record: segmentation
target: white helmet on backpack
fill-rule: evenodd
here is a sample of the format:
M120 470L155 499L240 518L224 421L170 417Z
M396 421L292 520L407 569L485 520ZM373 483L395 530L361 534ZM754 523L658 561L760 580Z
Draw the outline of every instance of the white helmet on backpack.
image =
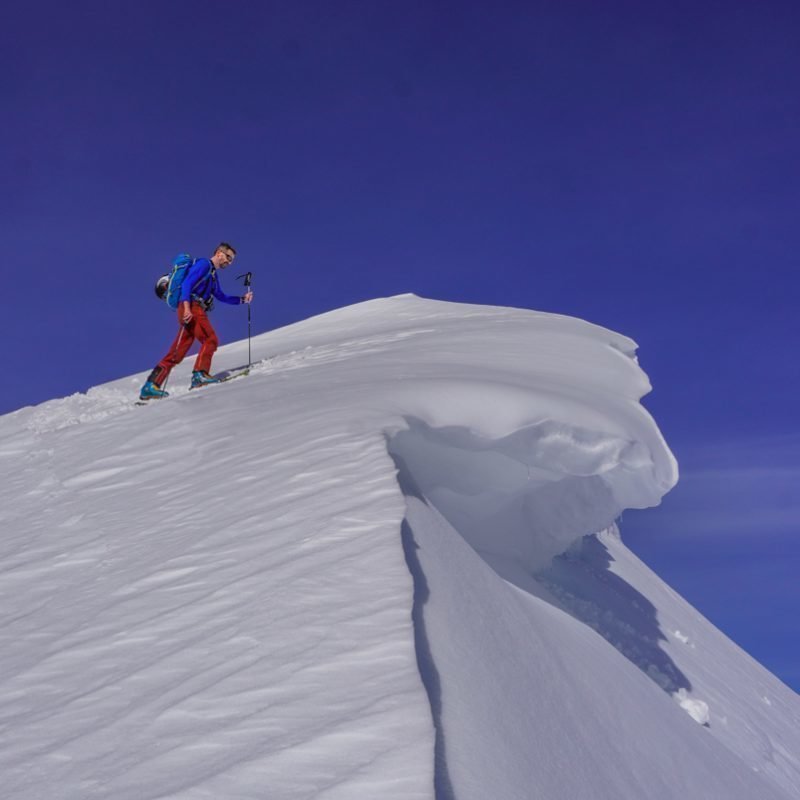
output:
M159 278L155 286L155 292L158 297L163 300L166 294L169 284L170 276L165 274Z

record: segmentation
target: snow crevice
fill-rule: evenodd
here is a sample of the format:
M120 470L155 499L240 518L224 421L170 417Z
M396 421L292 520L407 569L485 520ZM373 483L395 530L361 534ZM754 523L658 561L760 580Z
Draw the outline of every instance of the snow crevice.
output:
M584 533L610 523L621 510L603 475L623 464L629 469L646 463L636 444L547 421L496 440L479 436L466 427L454 426L435 428L418 418L406 417L406 429L387 435L387 448L395 464L400 487L407 501L414 499L436 510L496 573L528 593L539 594L532 572L545 566ZM433 655L425 614L431 588L417 553L419 546L409 514L402 524L402 542L406 561L414 582L412 617L418 669L429 700L435 733L434 786L436 800L455 800L456 794L450 772L443 714L443 679Z
M447 762L444 726L442 716L442 679L433 657L424 614L424 607L430 596L430 589L423 569L417 554L419 548L408 520L404 520L401 529L402 543L405 556L414 584L412 615L415 648L419 673L428 696L435 733L434 758L434 780L435 800L456 800Z
M612 711L601 742L595 730L550 724L563 712L560 702L581 705L580 692L610 709L671 706L708 730L711 726L708 703L693 695L693 684L668 651L668 637L654 604L615 568L615 554L621 545L614 520L623 509L618 499L649 471L635 444L547 421L492 440L460 426L434 427L419 418L405 417L406 428L385 433L407 509L401 527L403 553L414 584L412 618L418 672L427 694L434 731L433 790L434 800L483 800L482 786L492 785L496 796L513 796L518 787L537 784L544 796L578 796L580 773L570 774L537 749L558 753L563 762L589 757L605 763L604 748L639 745L640 741ZM697 771L728 758L732 785L753 778L713 739L696 739L676 721L668 746ZM607 794L631 800L641 796L638 772L662 756L642 751L627 774L615 776ZM664 776L664 797L680 797L689 789L671 785L677 778ZM556 684L568 675L575 697L556 699ZM572 647L554 646L553 629L560 644L565 637L582 643L571 658ZM773 788L741 789L741 796L770 795ZM718 785L707 796L730 798L732 788ZM662 735L658 723L651 735Z
M612 559L593 531L616 530L614 522L623 509L618 499L640 480L637 470L647 471L650 463L638 443L547 421L494 440L460 426L434 427L419 418L405 417L406 428L387 435L387 448L397 470L397 481L406 500L407 514L402 524L402 541L406 561L414 582L413 619L418 669L428 696L435 733L434 771L436 800L453 800L456 796L448 756L443 689L451 678L448 665L437 665L426 616L432 588L418 552L430 535L430 523L444 535L461 537L494 573L531 599L542 600L592 628L667 693L691 691L691 684L660 646L666 637L660 628L653 605L608 569ZM592 597L580 598L581 586L595 587L602 584ZM591 580L575 572L591 572ZM428 508L421 518L420 507Z

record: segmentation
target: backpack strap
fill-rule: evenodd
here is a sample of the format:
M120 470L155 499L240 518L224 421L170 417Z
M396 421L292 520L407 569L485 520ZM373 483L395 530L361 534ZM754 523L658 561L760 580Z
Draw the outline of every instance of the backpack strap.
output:
M210 285L213 292L213 285L216 280L216 269L212 264L208 273L204 279L199 292L197 293L192 293L192 299L202 304L206 310L210 309L213 303L213 297L209 296L207 299L202 296L209 288Z

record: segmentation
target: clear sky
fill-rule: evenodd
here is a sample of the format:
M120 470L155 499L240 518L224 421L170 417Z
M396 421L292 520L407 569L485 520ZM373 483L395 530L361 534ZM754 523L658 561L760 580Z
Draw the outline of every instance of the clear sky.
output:
M262 332L352 302L409 291L437 299L527 307L582 317L632 336L655 389L646 401L683 466L683 481L660 509L625 516L626 539L690 601L788 683L799 689L800 431L798 424L798 213L800 209L800 6L793 2L403 2L34 2L4 10L4 28L10 37L0 81L5 116L0 134L0 228L5 246L3 412L154 366L173 336L174 320L151 288L177 251L206 255L221 238L234 243L240 256L221 281L230 293L238 271L254 271L253 331ZM247 334L244 310L221 306L213 319L224 342Z

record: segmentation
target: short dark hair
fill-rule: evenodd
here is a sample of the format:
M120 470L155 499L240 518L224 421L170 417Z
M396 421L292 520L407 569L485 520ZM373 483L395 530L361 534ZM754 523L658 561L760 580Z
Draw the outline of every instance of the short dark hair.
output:
M227 249L231 251L235 254L237 253L236 249L230 244L226 242L221 242L215 249L215 253L223 249Z

